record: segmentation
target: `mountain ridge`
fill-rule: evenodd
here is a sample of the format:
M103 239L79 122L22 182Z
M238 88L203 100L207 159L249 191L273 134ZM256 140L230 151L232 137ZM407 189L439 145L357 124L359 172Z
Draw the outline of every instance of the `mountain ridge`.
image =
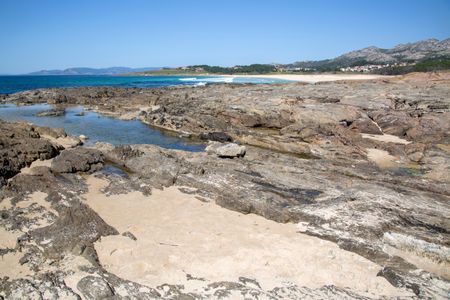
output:
M139 72L157 70L162 69L159 67L133 68L125 67L116 67L100 68L78 67L72 67L74 68L69 68L61 70L57 69L53 70L42 70L25 74L28 75L116 75L134 72Z
M371 46L345 53L334 58L314 61L298 61L285 66L296 67L310 68L327 67L331 68L336 67L347 67L356 65L373 64L390 64L408 62L415 62L427 59L442 58L450 58L450 38L439 41L440 40L432 38L411 43L399 44L391 48L380 48L376 46Z

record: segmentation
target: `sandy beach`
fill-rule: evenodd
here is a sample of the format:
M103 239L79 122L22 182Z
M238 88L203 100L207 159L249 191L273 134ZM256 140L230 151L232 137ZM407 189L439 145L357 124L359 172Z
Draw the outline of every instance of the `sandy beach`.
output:
M183 194L175 186L164 190L153 190L151 196L145 196L138 192L107 196L100 191L109 184L103 179L90 176L86 178L90 190L86 195L86 203L104 219L122 233L131 232L137 240L121 235L104 237L94 245L100 261L107 270L124 278L146 285L153 286L168 283L176 284L182 282L187 290L196 292L209 282L223 280L233 281L242 276L256 279L263 288L270 289L281 285L285 282L292 282L298 285L316 288L325 285L332 284L342 288L349 287L362 293L391 296L410 295L404 290L395 288L377 274L382 267L356 254L341 249L335 244L300 233L294 224L280 224L252 214L245 215L222 208L212 202L201 202L193 195ZM199 280L189 280L188 274Z
M344 80L367 80L383 78L390 78L393 76L388 76L368 74L312 74L308 75L302 74L271 74L269 75L234 75L231 77L239 78L243 78L247 77L256 78L277 79L293 81L302 82L312 83L321 82L326 82Z

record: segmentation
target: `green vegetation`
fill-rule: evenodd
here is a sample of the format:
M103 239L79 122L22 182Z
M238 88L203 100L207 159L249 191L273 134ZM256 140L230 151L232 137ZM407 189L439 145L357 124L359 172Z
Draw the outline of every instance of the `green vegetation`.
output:
M176 68L164 68L160 70L141 72L138 74L155 75L191 75L214 74L261 74L276 73L277 71L276 67L272 65L260 64L254 64L250 65L242 66L226 67L203 65L196 65L184 67Z
M450 70L450 58L435 58L433 59L428 59L418 62L414 65L402 66L394 66L388 67L374 71L374 73L385 75L400 75L409 73L414 72L429 72L443 70Z
M265 74L275 72L277 71L273 65L259 64L254 64L250 65L243 66L227 67L213 66L205 65L197 65L186 67L190 70L203 72L207 73L228 74Z

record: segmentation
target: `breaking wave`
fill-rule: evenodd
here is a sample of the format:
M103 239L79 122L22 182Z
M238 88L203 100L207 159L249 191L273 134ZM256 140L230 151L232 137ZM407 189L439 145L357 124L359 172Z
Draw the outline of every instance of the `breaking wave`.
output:
M185 82L204 83L232 83L234 79L234 77L203 77L199 78L195 77L190 77L192 78L181 78L178 80Z

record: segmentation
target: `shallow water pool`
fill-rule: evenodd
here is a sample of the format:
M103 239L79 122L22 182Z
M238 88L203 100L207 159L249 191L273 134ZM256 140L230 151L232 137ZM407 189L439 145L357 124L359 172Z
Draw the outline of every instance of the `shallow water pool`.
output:
M26 106L19 106L12 104L4 104L0 106L0 119L7 121L23 121L32 123L39 126L45 126L55 128L63 128L70 135L78 136L83 134L89 138L85 144L93 144L98 141L110 143L114 145L129 144L152 144L160 146L164 148L198 152L204 150L204 144L187 139L164 133L145 124L138 120L127 121L101 115L91 111L85 111L79 106L66 108L66 113L64 116L50 117L37 117L36 114L43 111L53 108L46 104L41 104ZM79 112L84 112L84 116L77 116Z

